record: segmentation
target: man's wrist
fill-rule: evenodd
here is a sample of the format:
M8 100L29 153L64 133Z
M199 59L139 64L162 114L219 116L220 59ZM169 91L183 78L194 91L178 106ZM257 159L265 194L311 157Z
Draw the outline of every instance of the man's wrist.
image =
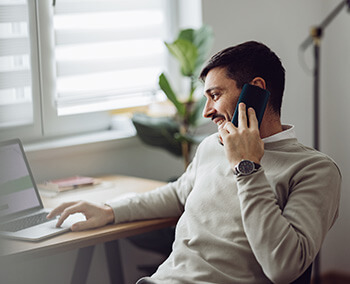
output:
M107 218L108 225L109 224L114 223L115 219L114 212L112 208L112 207L107 204L105 204L105 210Z

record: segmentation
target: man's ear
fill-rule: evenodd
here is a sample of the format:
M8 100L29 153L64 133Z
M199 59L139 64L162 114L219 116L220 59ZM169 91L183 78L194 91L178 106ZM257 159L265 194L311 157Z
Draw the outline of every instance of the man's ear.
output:
M260 77L256 77L249 83L252 85L258 86L259 87L263 89L266 89L266 83L264 79Z

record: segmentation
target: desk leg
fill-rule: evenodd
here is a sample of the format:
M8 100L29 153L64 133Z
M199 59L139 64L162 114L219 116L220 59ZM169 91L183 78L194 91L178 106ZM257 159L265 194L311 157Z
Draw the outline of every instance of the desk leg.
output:
M108 265L108 269L110 277L110 280L112 284L122 284L124 283L124 279L122 263L121 255L120 251L119 242L118 240L113 240L115 241L111 241L104 244L105 248L105 252L107 260Z
M87 280L88 275L94 249L94 246L92 246L88 247L82 248L78 250L78 254L73 273L71 281L72 284L85 284Z

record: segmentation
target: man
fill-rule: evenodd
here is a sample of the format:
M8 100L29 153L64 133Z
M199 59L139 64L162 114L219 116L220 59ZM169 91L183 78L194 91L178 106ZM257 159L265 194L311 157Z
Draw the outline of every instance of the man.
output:
M83 211L88 220L74 225L72 230L81 230L101 226L113 222L117 223L140 219L179 216L172 253L152 277L141 279L140 283L290 283L299 277L313 261L321 246L327 232L334 223L338 212L341 179L339 170L332 160L320 153L298 143L294 133L294 127L281 124L280 113L284 84L284 69L278 57L266 46L257 42L248 42L228 48L214 55L201 73L207 100L203 113L205 117L210 118L218 125L218 133L210 136L201 143L191 164L183 175L175 182L141 195L102 206L83 202L66 203L55 209L48 217L61 214L58 225L70 214ZM248 109L248 124L244 104L239 104L239 123L237 128L230 122L244 82L270 91L271 95L259 130L254 110ZM253 166L245 172L236 170L243 164Z

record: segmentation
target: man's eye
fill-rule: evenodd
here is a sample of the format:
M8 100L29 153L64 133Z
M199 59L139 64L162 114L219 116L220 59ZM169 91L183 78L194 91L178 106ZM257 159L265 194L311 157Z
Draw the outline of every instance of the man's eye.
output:
M213 93L212 92L211 97L214 101L218 99L219 98L219 94L217 93Z

